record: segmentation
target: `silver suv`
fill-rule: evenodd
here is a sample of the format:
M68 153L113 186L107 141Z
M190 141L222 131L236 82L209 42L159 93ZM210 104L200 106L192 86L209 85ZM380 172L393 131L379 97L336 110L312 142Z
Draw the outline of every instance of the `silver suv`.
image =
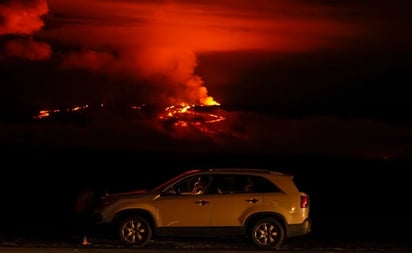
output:
M310 203L308 194L299 191L293 180L293 176L279 172L257 169L240 169L222 168L205 170L192 170L185 172L150 190L140 190L109 195L102 198L94 213L94 218L97 224L110 224L114 226L121 242L127 245L143 246L153 237L166 236L170 237L185 236L209 237L226 236L244 236L250 239L257 247L264 249L275 249L280 247L287 238L305 235L311 231L311 220L309 216Z

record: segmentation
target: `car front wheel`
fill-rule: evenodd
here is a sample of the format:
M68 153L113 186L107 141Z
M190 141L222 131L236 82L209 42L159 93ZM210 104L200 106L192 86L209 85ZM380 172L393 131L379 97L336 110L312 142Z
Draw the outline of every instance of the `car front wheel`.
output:
M274 249L279 248L282 244L284 240L285 236L285 230L281 224L275 219L270 218L266 218L260 220L256 222L252 228L251 233L251 237L255 245L260 248L265 249Z
M118 235L122 243L126 245L144 246L151 238L152 234L152 230L149 224L145 219L140 216L135 215L122 220L119 225Z

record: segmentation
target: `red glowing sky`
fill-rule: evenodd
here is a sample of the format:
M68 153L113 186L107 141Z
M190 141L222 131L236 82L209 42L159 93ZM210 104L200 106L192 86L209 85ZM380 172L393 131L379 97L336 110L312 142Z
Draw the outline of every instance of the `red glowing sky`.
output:
M50 47L47 42L68 44L78 49L70 52L66 52L60 63L63 68L80 68L135 77L139 80L144 79L156 84L168 83L162 98L177 102L205 103L212 100L201 77L195 74L195 69L198 64L197 55L206 52L214 52L248 50L259 50L281 52L297 52L338 47L341 41L358 37L362 29L354 24L334 17L342 14L342 10L329 6L306 4L300 1L202 1L128 1L92 0L88 1L40 0L29 2L28 1L9 1L0 10L5 19L0 29L0 34L22 34L36 37L37 41L9 41L5 47L5 54L35 60L44 60L53 57L52 52L60 49ZM47 15L45 19L40 18Z
M138 82L145 80L159 87L161 100L169 100L173 102L205 103L214 99L209 94L204 79L214 75L198 76L199 54L249 51L263 51L271 54L284 53L300 54L330 50L348 52L369 49L387 50L391 47L405 45L408 40L399 40L400 35L393 26L401 30L408 26L407 13L402 7L402 1L387 4L383 1L327 1L317 1L287 0L273 1L269 0L243 1L233 0L181 1L75 0L38 0L34 1L10 0L0 5L0 12L3 20L0 24L0 35L23 35L31 37L27 39L11 39L4 43L2 58L19 57L36 61L57 60L63 69L81 69L133 78ZM225 75L233 75L233 73L222 73L222 80ZM246 67L248 59L242 59ZM233 64L242 64L233 60ZM63 44L66 50L60 49Z
M336 46L336 41L355 36L359 32L354 25L331 18L337 13L333 8L300 4L298 5L290 1L231 1L103 1L94 0L88 1L73 1L53 0L48 2L52 13L61 13L62 15L51 22L57 22L61 27L52 31L46 32L45 37L56 38L84 46L100 48L105 47L113 47L119 50L132 50L149 47L158 48L167 48L179 50L190 50L197 53L205 51L217 51L258 49L280 51L304 51L319 48Z
M240 4L234 1L206 1L201 3L188 1L69 1L49 1L50 17L49 22L57 28L46 29L38 34L39 38L47 40L56 40L76 45L84 50L80 52L69 53L61 65L67 67L78 67L137 76L145 78L158 85L167 82L166 96L172 102L206 103L208 98L208 91L201 77L195 74L195 69L198 63L197 55L205 52L249 50L292 51L296 52L336 46L336 41L355 36L359 30L352 25L329 18L334 10L326 7L301 5L297 10L295 4L291 4L286 1L280 1L275 4L271 1L259 1Z

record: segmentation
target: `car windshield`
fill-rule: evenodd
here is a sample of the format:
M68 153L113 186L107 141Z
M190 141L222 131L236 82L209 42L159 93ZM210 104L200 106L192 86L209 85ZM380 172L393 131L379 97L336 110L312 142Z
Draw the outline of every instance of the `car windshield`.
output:
M189 170L191 171L187 171L174 177L159 185L151 190L153 192L159 191L160 190L167 186L173 182L178 181L176 180L180 180L179 179L200 171L201 170Z

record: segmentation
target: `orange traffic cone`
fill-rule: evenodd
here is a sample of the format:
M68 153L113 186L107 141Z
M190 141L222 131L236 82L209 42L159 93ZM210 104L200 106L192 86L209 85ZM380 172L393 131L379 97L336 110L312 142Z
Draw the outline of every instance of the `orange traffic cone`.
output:
M82 245L90 245L91 243L87 240L87 236L84 236L83 238Z

